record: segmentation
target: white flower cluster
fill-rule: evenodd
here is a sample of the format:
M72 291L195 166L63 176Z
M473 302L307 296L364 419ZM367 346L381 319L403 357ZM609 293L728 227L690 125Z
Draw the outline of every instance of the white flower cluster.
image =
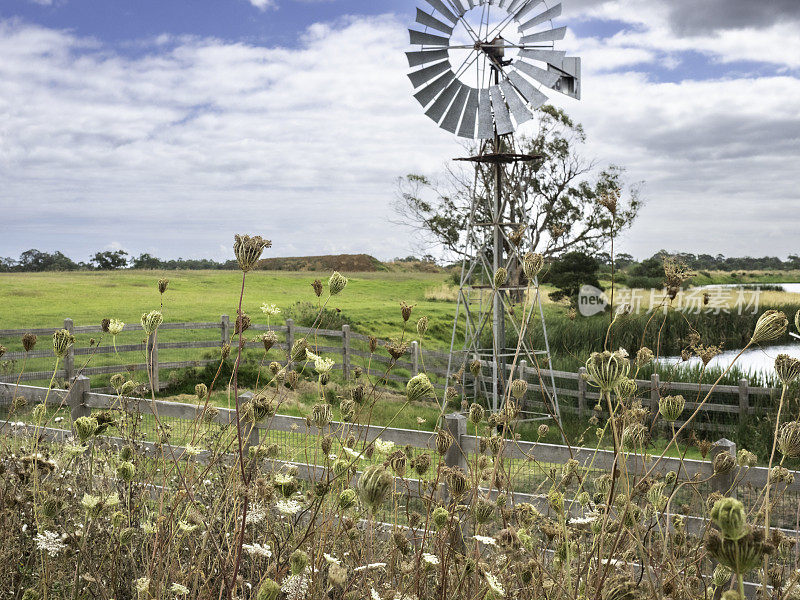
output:
M250 556L267 558L268 559L272 557L271 549L269 545L263 545L256 543L252 544L243 544L242 547Z
M374 442L374 446L376 451L380 453L387 454L393 450L395 443L391 441L385 441L378 438Z
M35 537L36 546L38 550L48 553L51 557L55 557L67 547L62 540L61 535L55 532L45 530L45 531L38 533Z
M309 585L309 574L311 571L308 566L304 571L295 575L292 575L286 579L281 587L281 591L286 594L287 600L301 600L305 598Z
M253 503L250 507L247 514L245 524L256 524L262 521L267 515L266 509L257 503Z
M493 593L501 597L505 596L505 591L503 587L497 578L491 572L485 572L485 577L487 584Z
M278 511L279 512L284 515L289 516L293 515L299 512L303 507L300 503L295 500L287 499L281 499L276 502L275 506Z
M494 546L497 545L495 538L488 536L478 535L474 535L473 538L479 542L486 545L490 545Z
M324 358L313 353L307 350L306 353L307 359L310 361L314 361L315 369L318 373L322 374L330 372L335 363L332 359Z
M261 312L270 316L274 316L281 313L281 311L277 305L264 303L261 306Z
M430 565L438 565L440 562L439 558L435 555L430 553L422 553L422 560L426 563Z

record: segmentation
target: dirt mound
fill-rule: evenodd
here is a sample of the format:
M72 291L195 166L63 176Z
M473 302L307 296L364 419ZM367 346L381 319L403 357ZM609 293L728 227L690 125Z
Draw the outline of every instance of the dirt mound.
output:
M385 266L378 259L366 254L341 254L339 255L332 255L297 257L287 257L269 258L261 260L258 268L264 270L311 271L329 271L336 270L346 272L369 272L386 270Z

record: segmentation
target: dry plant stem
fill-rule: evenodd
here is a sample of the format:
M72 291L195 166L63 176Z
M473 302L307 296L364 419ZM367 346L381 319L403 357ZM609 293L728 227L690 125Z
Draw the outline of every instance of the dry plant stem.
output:
M783 384L776 418L775 429L773 436L773 442L768 465L767 476L767 481L765 489L764 508L765 515L764 520L764 539L769 541L770 529L770 487L771 489L770 474L774 458L777 443L777 439L784 400L787 388L787 384ZM765 554L763 562L763 598L767 597L768 558Z

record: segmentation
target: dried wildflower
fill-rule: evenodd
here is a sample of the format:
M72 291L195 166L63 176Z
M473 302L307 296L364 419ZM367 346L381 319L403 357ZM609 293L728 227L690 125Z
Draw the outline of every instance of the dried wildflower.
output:
M417 321L417 325L416 327L418 335L424 336L427 331L428 327L429 320L427 316L423 316Z
M467 477L463 469L456 467L448 469L448 470L445 476L445 481L447 485L448 492L452 498L457 499L464 495L468 488L468 484Z
M713 443L708 440L703 439L699 441L697 445L700 452L701 456L705 459L713 446Z
M670 395L659 399L659 412L664 419L669 422L673 422L677 420L683 412L685 405L685 398L681 395Z
M450 517L449 511L445 507L439 506L433 510L432 515L432 519L434 526L436 530L440 530L447 525Z
M307 356L308 343L305 338L300 338L294 342L291 348L290 353L290 358L292 362L301 362L306 360Z
M25 352L30 352L35 347L37 340L37 335L30 333L25 333L22 337L22 342L23 348Z
M784 386L789 385L800 376L800 360L790 357L785 354L779 354L775 360L775 369Z
M98 420L94 417L86 416L77 418L74 422L74 426L76 434L81 443L83 443L96 434L99 426Z
M208 394L208 388L205 383L198 383L195 387L195 394L199 400L203 400Z
M312 421L318 429L322 429L332 421L332 410L330 404L316 404L312 409Z
M543 266L544 260L542 255L538 253L532 253L528 252L523 258L522 264L524 273L529 282L532 282L541 270Z
M761 565L764 555L771 549L764 543L763 534L760 530L753 530L736 539L729 538L714 531L709 534L706 543L706 548L711 556L721 564L738 573L746 573Z
M245 272L252 270L256 265L264 249L271 247L271 241L264 239L259 236L240 235L236 233L233 249L240 268Z
M75 343L75 339L74 335L65 329L54 331L53 338L53 344L54 352L57 357L62 358L66 356L70 347ZM5 348L2 348L2 352L0 352L0 357L5 352Z
M434 395L434 387L426 374L420 372L420 374L410 379L407 384L406 396L409 402L413 402L425 400Z
M235 322L234 327L234 335L239 335L243 333L250 328L251 324L251 319L248 314L244 313L239 313L238 317Z
M663 266L665 274L665 286L670 290L678 291L684 282L695 275L684 262L675 257L669 256L665 256L663 260Z
M493 283L495 288L499 288L503 286L507 279L508 275L507 270L503 267L499 267L495 272L493 278Z
M163 295L167 290L169 282L169 280L170 279L162 278L158 280L158 290L161 295Z
M615 391L620 398L627 399L633 398L638 392L638 385L635 379L627 377L623 377L617 386Z
M484 577L486 582L493 597L505 597L505 591L499 580L491 573L485 570Z
M0 358L7 352L7 348L1 344L0 345Z
M600 193L597 199L598 204L606 208L612 215L616 215L620 198L620 190L616 187L611 189L607 190Z
M141 317L141 324L143 329L148 336L154 334L159 326L163 323L163 316L161 312L156 310L154 310L148 313L143 313Z
M721 531L725 539L730 540L739 540L747 534L748 528L746 521L746 512L741 502L733 498L722 498L716 502L710 513L711 519Z
M647 427L641 423L635 422L624 428L622 434L622 442L625 447L633 449L642 447L646 444L649 438L649 431Z
M334 271L330 277L328 282L329 292L332 295L336 295L340 293L346 286L348 282L348 279L337 271Z
M256 596L256 600L277 600L281 592L281 586L273 580L267 577L259 586Z
M757 459L756 455L746 449L738 450L737 457L737 461L740 467L752 467L757 465Z
M537 429L537 433L540 438L546 436L549 432L549 426L545 424L541 424Z
M613 352L596 352L592 353L586 363L586 368L590 383L600 388L601 392L609 392L614 390L618 386L622 379L627 377L630 369L630 363L623 350Z
M721 452L714 457L713 464L714 473L718 475L726 474L734 469L737 464L735 457L727 452Z
M117 470L117 474L123 481L128 482L132 481L135 474L135 468L134 464L128 461L123 461L118 465Z
M355 505L357 499L357 495L356 491L351 488L347 488L340 493L338 500L338 505L342 510L346 510Z
M652 351L647 347L643 346L638 350L636 354L635 363L638 368L641 368L651 363L654 359L654 355Z
M751 339L749 344L756 344L777 339L785 334L788 324L788 320L783 312L775 310L766 310L759 318L757 322Z
M527 381L520 379L515 379L511 385L511 389L513 397L517 399L522 399L525 395L527 391L528 385Z
M792 421L784 424L779 428L777 438L777 444L780 451L786 458L796 458L800 457L800 422L796 421Z
M468 420L474 425L478 425L485 417L485 411L484 407L476 403L474 403L470 406Z
M423 477L430 467L432 461L430 455L426 453L423 453L414 458L411 462L411 465L414 469L418 476Z
M226 342L222 344L221 349L221 358L223 361L227 359L230 355L231 349L231 344Z
M435 443L436 449L438 454L442 456L448 451L454 440L452 435L445 429L440 428L436 430Z
M408 321L411 315L413 309L415 305L410 305L403 301L400 303L401 309L401 315L404 322Z
M364 471L357 483L357 490L362 501L368 509L374 512L387 500L391 492L394 479L390 473L381 465L370 465Z
M316 279L311 285L313 289L316 296L320 297L323 291L323 285L319 279Z
M481 362L477 359L470 362L469 369L473 377L479 377L481 373Z

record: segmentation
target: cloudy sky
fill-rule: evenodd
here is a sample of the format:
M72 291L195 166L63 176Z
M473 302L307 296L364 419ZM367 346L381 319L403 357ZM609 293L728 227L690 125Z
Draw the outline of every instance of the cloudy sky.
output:
M411 252L408 233L390 222L396 177L412 171L434 175L461 150L458 140L429 121L412 96L404 54L416 3L404 0L2 0L0 16L0 256L16 256L27 248L60 249L79 261L104 248L167 256L228 258L234 232L259 233L273 240L272 256L367 252L384 259ZM583 100L554 99L585 126L589 141L584 153L603 162L625 165L629 182L645 181L646 207L621 248L641 258L661 248L732 255L789 255L800 251L800 2L793 0L564 0L564 14L555 24L571 27L560 48L583 58Z

